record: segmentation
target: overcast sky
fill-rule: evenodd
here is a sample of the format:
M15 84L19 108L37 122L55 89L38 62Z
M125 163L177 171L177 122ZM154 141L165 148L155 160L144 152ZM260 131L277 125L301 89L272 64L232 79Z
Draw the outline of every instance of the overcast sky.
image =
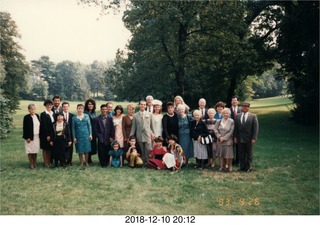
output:
M22 37L19 41L24 50L23 54L26 56L28 61L38 59L44 55L49 56L51 60L57 63L65 60L78 61L88 64L96 60L102 61L106 62L115 58L117 48L124 49L127 42L130 37L130 32L125 28L121 19L122 15L115 15L112 13L108 15L100 16L100 8L92 7L83 4L78 5L76 0L0 0L0 10L9 12L12 18L16 23Z

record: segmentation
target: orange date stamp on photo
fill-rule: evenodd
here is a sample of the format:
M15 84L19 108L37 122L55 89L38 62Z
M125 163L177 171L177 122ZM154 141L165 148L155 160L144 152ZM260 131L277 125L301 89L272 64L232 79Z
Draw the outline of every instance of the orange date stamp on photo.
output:
M225 206L237 204L241 206L258 206L260 205L260 201L259 198L238 198L234 199L227 197L223 198L216 198L217 202L218 202L219 206Z

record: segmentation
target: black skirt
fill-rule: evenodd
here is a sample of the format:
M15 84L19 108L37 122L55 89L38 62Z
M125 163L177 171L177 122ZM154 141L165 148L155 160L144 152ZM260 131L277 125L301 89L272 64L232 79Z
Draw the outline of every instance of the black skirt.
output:
M53 145L53 156L55 160L64 161L66 160L67 142L63 135L59 136L56 136L56 138Z

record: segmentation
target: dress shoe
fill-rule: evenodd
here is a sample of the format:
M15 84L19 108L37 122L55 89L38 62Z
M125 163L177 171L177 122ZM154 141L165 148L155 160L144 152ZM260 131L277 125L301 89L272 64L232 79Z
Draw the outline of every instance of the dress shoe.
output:
M249 169L247 170L245 171L247 172L251 172L253 170Z

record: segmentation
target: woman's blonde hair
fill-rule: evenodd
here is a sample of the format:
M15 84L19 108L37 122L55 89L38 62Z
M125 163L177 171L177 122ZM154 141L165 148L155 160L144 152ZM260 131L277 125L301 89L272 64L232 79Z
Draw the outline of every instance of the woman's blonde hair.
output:
M177 95L174 99L174 108L177 108L176 100L179 99L181 100L181 104L179 105L184 105L186 109L190 109L190 107L186 104L181 96Z
M213 108L209 108L207 112L209 114L211 112L213 112L214 116L216 114L216 110Z
M130 108L134 108L135 110L135 106L136 107L134 103L130 103L127 105L127 109Z
M199 110L194 110L193 115L194 117L197 113L200 117L202 116L202 112Z
M226 111L230 117L231 112L229 108L225 107L222 111L221 113L224 114Z

